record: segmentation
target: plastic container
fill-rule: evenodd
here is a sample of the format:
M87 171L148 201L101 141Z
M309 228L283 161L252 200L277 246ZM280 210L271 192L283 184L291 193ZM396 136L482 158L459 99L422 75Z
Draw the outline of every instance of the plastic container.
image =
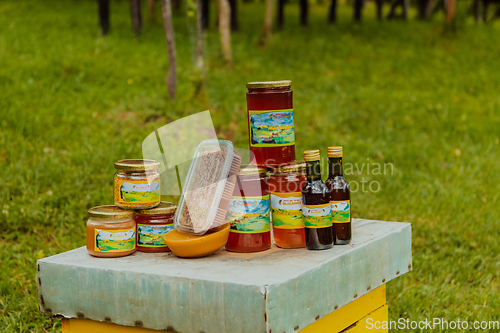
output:
M228 206L234 189L234 185L241 165L241 155L234 151L233 145L230 141L220 140L205 140L199 144L196 150L185 181L178 207L174 219L174 228L179 231L196 235L203 235L209 230L225 224L225 218Z
M302 189L306 183L306 166L305 162L297 162L293 164L273 169L269 182L271 202L271 209L273 224L273 234L276 245L282 248L297 248L306 247L306 243L302 207Z
M115 205L123 209L146 209L155 207L159 204L161 199L160 184L160 174L156 171L160 168L160 163L154 160L140 159L128 159L115 162L114 166L117 171L114 177L114 201Z
M266 250L271 247L270 216L270 205L267 169L258 167L251 165L242 165L234 189L231 201L226 216L226 221L231 224L231 228L228 240L226 246L227 250L233 252L257 252Z
M175 212L178 206L169 202L162 201L157 207L150 209L136 211L135 220L137 227L137 250L143 252L163 252L170 251L169 248L165 242L163 236L173 229L173 224Z
M291 88L292 81L288 80L282 81L250 82L246 84L248 91L246 95L248 119L249 147L255 157L255 164L259 166L273 167L293 163L295 160L295 136L294 127L293 94Z
M125 210L119 208L113 205L95 207L88 210L89 219L87 222L86 245L87 251L92 255L98 257L119 257L128 255L136 251L136 229L133 211Z

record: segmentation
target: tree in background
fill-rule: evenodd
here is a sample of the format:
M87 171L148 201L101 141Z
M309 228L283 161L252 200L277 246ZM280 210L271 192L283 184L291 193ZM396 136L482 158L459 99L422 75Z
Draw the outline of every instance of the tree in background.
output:
M231 15L231 10L230 5L228 0L218 0L219 14L218 19L218 23L221 43L222 55L227 64L231 65L232 61L231 40L231 31L230 27Z
M166 85L168 89L171 98L175 98L176 88L176 55L174 33L172 19L172 5L171 0L162 0L162 9L164 25L168 55L169 64L168 68L168 72L166 76Z

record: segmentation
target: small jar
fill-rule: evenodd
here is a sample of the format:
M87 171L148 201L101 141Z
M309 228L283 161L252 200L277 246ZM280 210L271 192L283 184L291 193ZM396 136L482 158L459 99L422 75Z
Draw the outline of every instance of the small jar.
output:
M95 207L88 210L87 232L86 243L87 250L92 256L101 257L119 257L128 255L136 251L136 228L134 218L134 212L121 209L113 205Z
M159 204L161 199L160 184L160 175L157 170L159 169L160 163L154 160L136 159L128 159L115 162L114 166L117 171L114 176L114 201L115 205L123 209L146 209L155 207Z
M266 167L273 167L289 164L295 162L295 136L294 127L293 94L291 88L292 81L288 80L281 81L251 82L246 84L248 91L246 95L247 105L249 144L250 151L255 155L255 165Z
M135 219L137 227L137 250L143 252L163 252L170 251L164 240L163 236L173 229L174 216L178 205L168 202L162 201L157 207L150 209L136 211Z
M306 243L302 209L302 189L306 183L306 166L305 162L297 162L293 164L273 169L269 182L271 203L271 210L273 225L273 234L276 245L283 248L297 248L306 247Z
M232 197L226 215L226 221L230 223L231 227L226 247L227 251L238 252L257 252L266 250L271 247L270 220L270 208L267 171L265 168L261 168L251 165L242 165L238 176L236 182Z

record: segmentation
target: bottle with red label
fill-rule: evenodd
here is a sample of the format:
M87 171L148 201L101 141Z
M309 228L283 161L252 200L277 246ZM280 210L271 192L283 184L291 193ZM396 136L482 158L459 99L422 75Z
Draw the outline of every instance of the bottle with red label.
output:
M273 167L290 164L295 161L295 138L294 125L293 96L291 88L291 81L286 80L282 81L252 82L247 83L248 90L247 95L249 147L255 157L256 166Z

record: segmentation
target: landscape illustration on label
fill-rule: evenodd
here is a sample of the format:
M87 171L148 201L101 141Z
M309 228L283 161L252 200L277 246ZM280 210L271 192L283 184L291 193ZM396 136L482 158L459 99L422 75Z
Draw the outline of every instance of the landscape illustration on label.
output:
M294 144L295 140L294 129L294 116L293 111L289 110L290 111L283 111L256 113L250 113L250 120L251 142L252 146L281 145L285 145Z
M349 201L341 201L339 202L333 202L331 203L332 211L332 218L334 221L343 222L349 222L350 216L350 206Z
M156 201L160 194L160 187L158 181L155 181L150 184L142 184L144 183L137 184L129 182L125 182L121 185L120 190L121 199L125 202L142 201L140 202Z
M273 193L271 196L273 223L274 227L278 228L287 229L292 229L299 228L303 227L302 200L302 195L300 192L296 194L294 193L281 194L277 195Z
M131 250L135 248L135 229L115 231L111 231L98 229L95 229L96 235L96 249L100 251L118 251Z
M231 199L226 216L226 221L231 223L231 229L235 231L250 232L250 231L265 232L270 230L270 216L269 212L270 206L269 197L267 196L260 198L235 198Z

